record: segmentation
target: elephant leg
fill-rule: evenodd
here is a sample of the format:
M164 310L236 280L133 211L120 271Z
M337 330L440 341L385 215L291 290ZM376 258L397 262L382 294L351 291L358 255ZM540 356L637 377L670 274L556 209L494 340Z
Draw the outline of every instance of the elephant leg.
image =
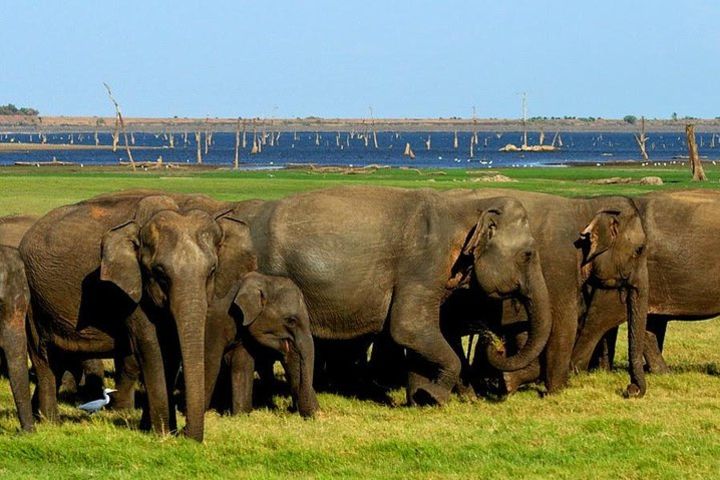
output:
M68 358L64 366L64 371L58 372L58 381L57 390L59 394L61 393L72 398L72 402L74 402L80 390L80 386L82 379L82 371L81 362L76 358ZM102 392L101 395L92 399L82 399L86 401L102 398Z
M467 355L462 344L462 336L457 332L450 332L444 335L449 344L459 359L460 361L460 375L457 383L454 388L460 396L468 396L473 397L475 396L471 385L470 384L470 367ZM469 341L473 340L471 336Z
M419 385L409 386L408 397L412 404L443 404L448 401L451 390L458 382L461 368L460 359L442 335L439 324L439 305L428 305L427 295L412 296L408 295L400 295L395 300L391 311L390 322L390 333L394 341L416 354L421 362L426 364L427 372L420 372L413 366L414 373L418 373L434 380L424 382Z
M580 331L572 351L571 365L576 372L589 370L593 362L593 358L599 347L604 351L607 347L608 334L613 338L613 334L608 332L614 332L615 339L617 335L617 326L625 321L625 316L620 316L616 317L608 317L608 320L602 321L593 321L593 319L589 319ZM617 318L610 322L609 318Z
M29 352L32 364L35 369L37 380L37 385L32 399L33 407L38 418L52 421L56 421L58 417L57 396L57 382L55 373L51 367L48 353L47 351L39 352L35 351L35 348L31 348Z
M252 400L253 394L253 388L255 360L248 350L243 345L239 345L232 349L230 361L232 392L232 413L235 415L242 413L248 413L252 411L253 404Z
M179 353L170 355L163 352L164 372L166 383L166 389L168 401L169 428L170 432L174 433L178 431L177 426L177 410L180 410L185 416L187 413L185 402L185 395L183 394L179 397L180 404L178 404L178 398L176 398L176 386L183 392L187 388L183 381L182 386L185 388L179 388L178 381L181 376L180 373L181 362L179 357Z
M511 372L502 372L503 383L504 383L506 393L509 394L515 393L520 387L526 384L534 382L541 376L541 366L540 362L537 358L525 367L519 370Z
M128 320L131 344L137 357L146 387L148 404L147 413L143 415L149 421L152 428L156 433L166 434L171 432L168 392L163 359L155 326L138 307Z
M608 331L602 338L596 348L590 363L590 368L597 368L608 371L614 370L614 360L616 344L618 332L618 326Z
M573 348L575 342L577 329L577 308L574 306L568 306L561 312L557 312L553 308L553 327L545 351L545 383L548 393L556 393L566 387L568 382Z
M113 400L111 407L117 410L129 410L135 408L135 387L140 377L141 369L137 359L135 355L131 353L119 354L115 357L115 379L116 391L113 395Z
M662 319L648 315L647 330L653 333L655 337L656 341L655 342L657 346L659 351L662 352L664 347L664 342L667 328L668 320Z
M32 412L27 358L28 358L27 340L25 330L25 310L10 313L10 318L4 320L0 338L5 354L12 394L16 407L22 431L34 431L34 423Z
M101 359L87 359L82 361L81 360L82 376L79 392L82 398L90 400L98 399L103 397L104 385L104 378L105 370L103 362Z
M206 331L205 354L205 410L209 409L216 386L223 358L224 351L226 343L216 336L214 338L207 333L212 330L209 327Z
M647 330L645 333L644 356L649 372L656 374L665 374L670 373L670 369L664 360L662 353L660 349L658 340L655 334Z

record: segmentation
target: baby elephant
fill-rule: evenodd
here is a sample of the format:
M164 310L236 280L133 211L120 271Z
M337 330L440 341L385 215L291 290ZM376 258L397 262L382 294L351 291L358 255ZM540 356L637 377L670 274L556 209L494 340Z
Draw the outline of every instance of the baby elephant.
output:
M270 276L251 271L240 278L237 289L232 289L222 298L218 298L210 308L207 322L205 359L206 363L206 406L208 406L215 388L221 363L226 361L230 368L232 399L232 413L249 412L252 408L252 393L255 365L254 357L258 345L280 351L296 410L303 416L312 416L318 407L313 385L314 349L308 313L302 293L295 283L286 277Z
M34 431L34 425L31 406L28 367L28 359L26 329L26 317L30 296L23 264L18 251L14 248L0 245L0 347L4 352L6 360L11 387L21 426L24 431Z

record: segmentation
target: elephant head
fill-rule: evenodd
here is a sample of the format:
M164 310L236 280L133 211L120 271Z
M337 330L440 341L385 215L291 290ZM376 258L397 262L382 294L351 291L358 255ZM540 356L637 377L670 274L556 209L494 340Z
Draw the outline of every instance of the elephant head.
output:
M199 441L203 439L204 421L204 333L209 298L213 295L215 270L218 262L218 251L232 236L224 229L232 229L234 224L220 226L213 215L198 210L182 211L170 197L158 195L146 197L139 202L132 219L107 231L103 236L100 275L101 280L111 282L122 290L136 303L145 303L169 313L177 330L186 390L187 424L184 434Z
M233 304L242 312L242 326L247 329L251 336L262 345L279 351L283 356L294 402L301 416L312 416L318 407L313 385L314 351L313 339L311 334L309 316L302 293L295 283L286 277L268 276L253 271L242 276Z
M539 256L524 207L515 198L495 198L491 207L484 210L469 234L463 250L464 255L472 258L474 277L479 287L492 298L505 298L512 297L518 299L527 311L529 323L529 330L527 342L514 356L506 357L493 346L488 347L487 353L489 364L502 371L514 371L525 367L541 353L549 337L552 322L548 292L541 268Z
M626 396L642 396L646 389L643 366L643 343L648 305L649 286L646 249L647 239L639 212L630 201L625 201L619 208L605 209L598 212L590 222L580 233L580 237L576 244L581 253L581 262L580 269L583 282L591 288L618 289L623 294L627 308L627 316L629 328L629 349L631 382L626 391Z

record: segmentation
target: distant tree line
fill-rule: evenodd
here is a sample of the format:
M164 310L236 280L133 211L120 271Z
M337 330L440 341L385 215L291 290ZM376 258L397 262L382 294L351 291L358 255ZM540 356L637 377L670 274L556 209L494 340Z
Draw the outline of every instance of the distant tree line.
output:
M19 108L10 103L5 105L0 105L0 115L20 115L35 116L39 115L39 111L33 108L25 107Z

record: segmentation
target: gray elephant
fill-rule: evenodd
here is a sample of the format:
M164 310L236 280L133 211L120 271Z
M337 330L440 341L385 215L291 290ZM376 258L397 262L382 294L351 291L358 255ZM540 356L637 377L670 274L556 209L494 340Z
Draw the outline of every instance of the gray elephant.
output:
M716 276L720 268L720 214L720 192L709 190L691 190L653 193L634 198L647 232L648 267L649 283L648 326L645 345L645 356L651 371L664 372L669 371L661 354L668 320L698 320L714 318L720 315L720 282ZM576 368L585 369L590 365L591 357L601 338L607 334L608 342L599 348L611 353L614 348L614 337L617 333L616 328L624 320L619 311L616 299L609 297L605 302L605 307L592 311L579 332L571 359ZM611 354L604 359L605 364L611 363Z
M50 419L57 417L56 377L66 355L80 353L88 357L114 357L121 360L137 356L148 393L149 421L155 431L166 432L175 429L175 411L168 396L181 360L186 388L187 421L185 435L202 441L204 426L204 341L208 299L213 295L219 248L230 248L236 223L226 221L222 228L211 214L197 210L182 211L171 197L137 192L128 192L103 196L54 210L36 222L24 236L20 246L31 291L32 310L30 352L38 377L39 412Z
M249 226L258 269L262 273L290 278L302 290L307 306L313 335L319 339L345 340L387 331L394 341L411 352L412 358L407 394L409 404L445 403L460 373L460 360L442 335L439 324L439 309L444 300L456 289L472 289L495 298L515 297L527 308L531 332L526 344L515 356L507 357L492 347L488 352L489 362L503 371L523 368L540 354L550 333L550 313L548 295L533 237L530 233L527 214L519 202L510 198L479 198L469 191L443 195L435 191L372 187L344 187L296 195L274 202L238 202L228 216Z
M300 289L287 278L264 275L256 272L250 272L241 276L237 284L224 295L219 294L210 308L206 333L206 405L209 407L222 361L227 362L230 372L232 403L231 413L249 412L252 408L252 394L257 347L265 347L281 353L296 410L303 416L310 416L317 410L318 406L313 387L314 348L308 312ZM220 269L228 267L221 264Z
M78 394L82 402L100 398L103 392L104 368L102 361L90 359L86 360L78 359L67 364L66 371L62 378L62 387L66 393ZM0 245L18 248L21 240L27 230L37 221L38 217L25 215L0 217ZM7 367L3 365L2 373L7 374Z
M643 344L647 310L647 280L646 239L640 215L631 199L623 197L601 197L582 199L571 199L545 194L497 189L484 189L473 192L473 196L481 199L505 194L521 202L527 211L531 229L542 263L542 271L548 286L552 312L552 330L541 362L534 362L524 369L506 373L502 377L506 393L513 391L522 384L542 379L549 393L558 391L567 385L571 364L570 360L579 324L593 303L595 294L611 289L622 293L624 317L629 318L630 330L629 346L631 354L630 383L625 391L628 396L642 396L646 389L642 360ZM485 306L486 311L496 313L485 317L489 324L497 324L500 318L510 331L515 331L517 322L524 320L523 312L506 305ZM474 320L466 313L481 308L471 303L480 301L488 303L486 299L470 299L466 297L458 299L455 305L450 304L443 314L456 324L471 324ZM482 371L482 356L476 356L475 371ZM513 352L515 337L514 333L508 348ZM452 198L457 193L450 191L442 194ZM523 336L518 334L517 338L522 344Z
M32 415L27 359L26 316L29 305L30 294L27 285L23 264L18 251L12 247L0 246L0 347L3 351L6 360L11 388L21 426L24 431L34 431L34 423Z

